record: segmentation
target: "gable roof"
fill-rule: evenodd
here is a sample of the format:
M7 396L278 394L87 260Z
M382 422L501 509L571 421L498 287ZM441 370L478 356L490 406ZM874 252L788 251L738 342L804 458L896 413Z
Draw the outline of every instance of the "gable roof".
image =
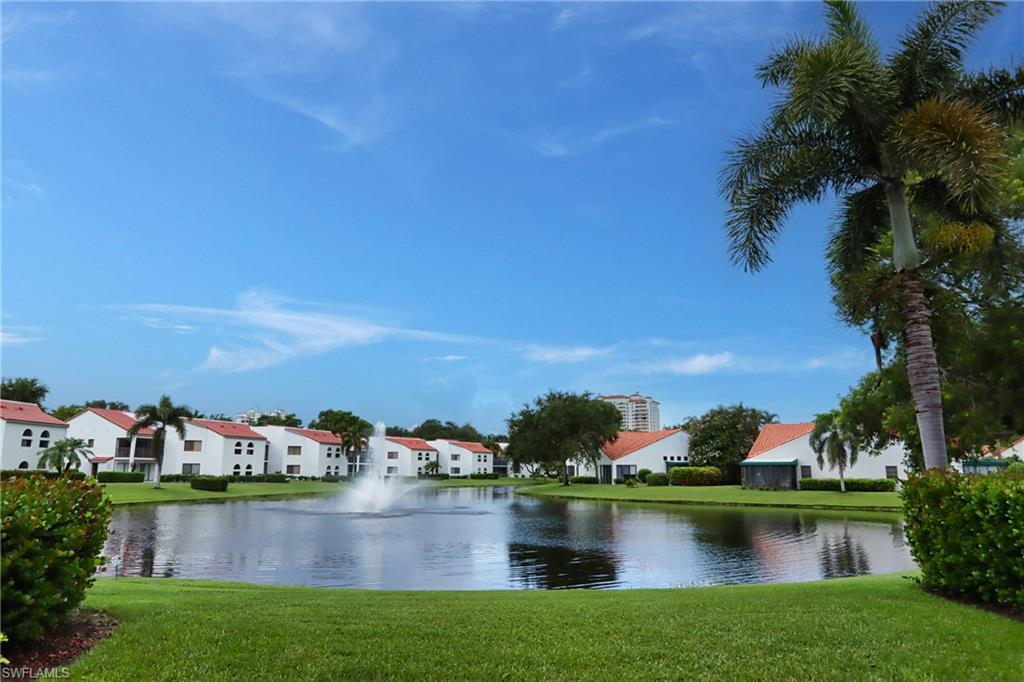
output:
M814 422L783 424L765 424L747 455L747 460L767 452L812 432L814 428Z
M465 442L453 440L449 440L448 443L475 453L482 453L493 454L490 450L478 442Z
M72 417L72 420L87 412L91 412L104 419L112 423L127 432L137 421L134 416L124 411L93 407L89 407ZM154 430L150 428L146 428L140 430L138 435L150 436L154 435Z
M386 440L403 446L412 450L435 451L437 450L424 439L410 437L386 437Z
M233 422L202 419L191 419L190 423L200 427L205 428L221 436L232 438L241 438L253 440L266 440L265 436L253 431L251 427L247 424Z
M67 427L67 423L48 414L36 404L10 400L0 400L0 419L7 421Z
M617 439L613 442L604 444L601 448L610 459L616 460L621 458L677 433L683 433L682 429L668 429L654 432L619 432Z
M341 445L341 438L337 435L329 431L316 429L309 429L294 427L286 427L286 431L300 435L319 443L337 445Z

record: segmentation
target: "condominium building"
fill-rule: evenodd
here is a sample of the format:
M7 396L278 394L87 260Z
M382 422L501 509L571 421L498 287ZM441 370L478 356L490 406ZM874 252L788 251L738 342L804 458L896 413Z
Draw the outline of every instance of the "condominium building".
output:
M638 393L630 395L606 395L598 396L598 399L608 402L616 406L622 416L620 426L623 431L655 432L661 430L659 402L648 396L643 396Z

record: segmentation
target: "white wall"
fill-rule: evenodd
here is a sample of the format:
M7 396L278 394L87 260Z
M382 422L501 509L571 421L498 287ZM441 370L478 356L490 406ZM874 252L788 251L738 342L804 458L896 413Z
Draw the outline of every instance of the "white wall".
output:
M617 459L613 460L603 453L598 462L598 466L612 464L612 480L620 477L618 467L635 466L637 471L645 468L655 472L667 473L673 466L684 466L689 464L689 434L683 431L679 431L642 448ZM597 476L598 472L589 466L577 467L577 475Z
M475 453L448 440L434 440L427 442L433 447L437 449L440 468L440 473L448 474L452 476L467 476L473 473L493 473L493 454ZM478 454L481 458L478 462Z
M329 470L331 475L345 476L348 472L347 458L341 454L341 444L321 443L302 434L289 431L285 426L257 426L252 429L267 438L270 445L267 473L288 473L294 475L323 477ZM299 454L288 454L289 448L299 448Z
M260 439L224 437L206 428L189 422L186 426L186 436L183 441L174 430L170 430L166 436L163 473L170 474L182 474L184 464L200 464L199 474L216 476L236 474L235 465L240 466L237 472L244 476L248 470L254 475L263 473L265 441ZM197 451L184 451L184 442L186 441L201 441L201 449ZM236 441L242 442L242 455L233 454ZM250 455L249 442L253 445Z
M905 451L903 445L892 445L876 456L865 453L859 454L857 463L844 472L844 478L886 478L886 466L896 466L898 479L906 480L907 472L904 461ZM817 456L809 444L810 433L762 454L750 461L778 461L798 459L798 466L811 466L811 478L838 478L838 470L830 469L826 461L824 467L818 467ZM803 478L802 471L798 469L798 478Z
M86 441L86 447L96 456L113 457L117 450L117 440L128 437L126 431L108 420L90 411L85 411L69 419L68 438L76 438ZM97 471L113 471L115 463L113 459L98 465ZM91 463L84 459L78 468L87 473L91 473Z
M380 436L374 436L369 439L374 458L382 459L385 476L415 477L422 473L426 464L432 461L440 461L439 453L435 451L412 448ZM443 469L438 470L443 473ZM429 444L434 446L433 442Z
M63 426L25 423L0 419L0 469L14 469L19 468L22 462L27 462L30 469L38 468L40 453L48 447L53 445L56 441L67 437L67 428ZM26 429L31 431L31 444L27 448L21 445L23 433ZM49 433L48 444L45 448L40 446L40 437L44 431Z

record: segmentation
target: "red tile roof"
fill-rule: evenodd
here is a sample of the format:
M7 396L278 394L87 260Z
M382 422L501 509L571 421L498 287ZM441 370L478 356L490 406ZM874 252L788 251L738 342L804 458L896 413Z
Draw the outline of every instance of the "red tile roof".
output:
M617 439L613 442L605 444L602 449L610 459L616 460L639 450L674 434L681 433L682 429L669 429L653 432L619 432Z
M339 436L329 431L314 429L308 429L293 427L286 427L286 431L300 435L322 444L341 445L341 440Z
M393 442L413 450L432 451L436 451L436 449L425 440L419 438L405 437L386 437L386 440Z
M449 440L448 442L454 445L470 451L471 452L493 454L490 450L478 442L464 442L453 440Z
M109 421L127 432L138 420L132 415L123 411L102 408L90 407L75 415L73 419L86 412L91 412ZM146 428L139 431L139 435L148 436L154 435L154 430L150 428Z
M112 455L104 456L99 455L95 455L88 458L90 462L97 463L102 463L110 461L114 458Z
M266 438L258 433L252 430L248 424L224 421L201 419L191 419L191 423L197 426L207 429L219 435L230 438L240 438L254 440L266 440Z
M814 422L785 424L766 424L762 429L747 455L746 459L750 459L810 433L814 430Z
M46 413L36 404L10 400L0 400L0 419L10 421L67 427L67 423Z

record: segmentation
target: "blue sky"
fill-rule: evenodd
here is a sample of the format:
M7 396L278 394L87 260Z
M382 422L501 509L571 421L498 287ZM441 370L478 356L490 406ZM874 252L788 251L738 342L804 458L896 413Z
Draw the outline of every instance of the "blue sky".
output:
M147 403L164 392L207 413L280 406L308 419L324 408L351 409L374 421L410 425L433 415L499 431L511 410L547 389L651 393L669 424L717 404L741 401L774 411L784 420L804 420L823 410L873 365L869 342L835 320L822 256L832 205L796 210L768 268L753 276L729 264L716 174L731 139L758 123L773 99L753 79L753 67L788 34L820 30L821 7L812 3L634 4L27 4L3 4L3 229L2 233L3 375L37 376L52 388L48 405L102 398ZM1024 43L1024 7L1015 3L993 22L971 54L971 65L1007 64ZM863 8L888 48L921 5L885 3Z

